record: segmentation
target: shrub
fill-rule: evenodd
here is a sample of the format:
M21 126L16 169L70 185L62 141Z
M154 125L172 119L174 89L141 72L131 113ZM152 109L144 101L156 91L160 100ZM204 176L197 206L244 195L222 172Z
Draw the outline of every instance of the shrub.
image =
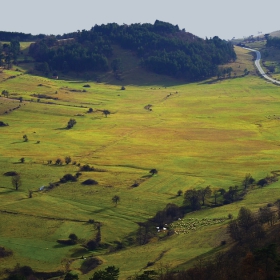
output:
M94 167L92 167L87 164L85 165L84 165L80 167L80 171L94 171L95 170Z
M8 126L8 124L7 124L2 121L0 121L0 127Z
M98 182L92 179L88 179L83 182L81 183L84 185L97 185L98 183Z
M92 251L93 250L97 249L99 244L94 240L91 240L87 242L86 247L90 250Z
M74 176L71 174L67 174L63 176L60 180L61 183L65 183L69 181L73 182L77 181L77 180L76 176Z
M0 247L0 258L2 258L10 256L14 253L13 252L8 250L3 247Z
M71 129L76 123L76 120L75 119L71 119L68 121L67 128L67 129Z
M84 85L82 86L88 88L92 87L88 84L86 84Z
M125 90L126 89L123 85L121 88L121 90Z

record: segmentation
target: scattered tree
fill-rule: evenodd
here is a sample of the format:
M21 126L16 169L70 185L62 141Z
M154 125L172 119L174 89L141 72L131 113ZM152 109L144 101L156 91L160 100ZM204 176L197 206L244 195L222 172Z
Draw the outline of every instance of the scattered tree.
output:
M9 94L10 93L6 90L3 90L2 93L3 96L4 94L4 97L8 98Z
M117 195L115 195L114 197L113 195L112 202L116 204L115 205L116 207L119 201L120 201L120 197Z
M184 195L184 203L190 207L192 211L201 209L200 200L201 200L200 191L195 189L190 189L192 190L187 190Z
M109 110L103 110L103 113L107 119L107 115L110 115L111 114Z
M68 121L67 128L67 129L71 129L76 123L76 120L75 119L71 119Z
M59 158L58 158L55 163L57 165L62 165L62 160Z
M70 156L66 156L65 158L65 162L68 166L69 162L70 164L71 162L72 161Z
M149 172L152 176L158 173L157 169L151 169Z
M21 159L20 157L20 162L23 163L25 162L25 158L23 156Z
M73 274L70 272L69 272L65 275L64 280L78 280L79 279L78 275L74 274Z
M181 196L183 193L183 191L182 190L178 190L177 195L177 196Z
M109 266L104 270L100 270L95 272L91 278L88 279L90 280L117 280L119 277L119 268L117 268L114 266Z
M242 181L242 185L243 185L245 190L251 185L255 182L255 180L251 175L249 172L247 175L246 173L244 180Z
M202 202L202 206L206 205L205 204L205 199L210 197L212 192L212 191L210 187L211 186L208 186L204 189L200 189L199 192L200 190L200 195Z
M12 184L16 191L18 190L22 183L21 178L19 174L18 174L14 176L12 176Z
M29 196L27 197L32 198L33 192L32 190L29 190Z
M23 136L24 142L28 142L28 138L26 134L24 135Z
M72 233L71 233L68 238L74 243L72 244L76 244L78 240L78 238L76 234Z

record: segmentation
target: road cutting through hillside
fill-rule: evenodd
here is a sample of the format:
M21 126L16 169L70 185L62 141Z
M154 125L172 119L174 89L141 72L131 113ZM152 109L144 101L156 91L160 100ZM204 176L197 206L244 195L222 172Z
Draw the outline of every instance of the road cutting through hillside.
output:
M260 64L261 54L259 51L252 49L244 47L244 49L255 52L257 56L256 61L255 59L255 64L258 70L263 77L273 83L276 84L280 85L280 81L278 81L274 79L273 79L267 75L266 74Z

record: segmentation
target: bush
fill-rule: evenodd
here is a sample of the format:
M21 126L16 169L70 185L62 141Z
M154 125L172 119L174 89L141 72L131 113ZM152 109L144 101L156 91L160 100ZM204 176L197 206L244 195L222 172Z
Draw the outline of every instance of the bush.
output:
M74 176L71 174L67 174L63 176L60 180L61 183L65 183L69 181L73 182L77 181L77 180L76 176Z
M67 129L71 129L76 123L76 120L75 119L71 119L68 121L67 128Z
M92 179L88 179L83 182L81 183L84 185L97 185L98 183L98 182Z
M83 87L88 88L92 87L88 84L84 84L86 85L83 85Z
M87 242L86 247L90 250L92 251L93 250L97 249L99 244L94 240L91 240Z
M92 167L87 164L85 165L84 165L80 167L80 171L94 171L95 170L94 167Z
M8 126L8 124L7 124L2 121L0 121L0 127Z
M0 258L2 258L10 256L14 253L13 252L8 250L3 247L0 247Z
M121 88L121 90L125 90L126 89L123 85Z

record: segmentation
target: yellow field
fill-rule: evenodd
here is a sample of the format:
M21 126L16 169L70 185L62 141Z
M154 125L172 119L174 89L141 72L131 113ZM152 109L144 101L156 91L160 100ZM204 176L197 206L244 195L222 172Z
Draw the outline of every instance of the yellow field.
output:
M86 221L90 219L101 222L102 243L111 245L115 241L122 241L138 228L137 222L143 222L170 203L182 205L184 198L176 196L177 191L210 185L214 189L240 185L246 173L250 173L257 180L278 169L280 150L279 113L280 89L256 76L250 53L237 47L238 59L232 66L238 77L243 74L246 67L250 72L248 76L217 81L213 78L205 82L186 84L181 83L175 84L173 80L140 86L140 80L125 84L127 90L121 90L119 85L90 82L55 80L28 74L20 67L18 71L4 70L4 78L0 82L0 91L9 90L9 98L0 97L0 120L10 125L1 128L0 173L0 245L14 250L14 256L1 260L0 269L12 267L18 262L22 265L29 265L36 270L51 271L65 268L65 263L71 260L70 268L78 273L82 262L81 256L92 254L99 256L104 262L101 268L111 265L120 267L122 279L144 269L149 261L154 261L164 252L162 257L153 268L160 264L168 264L172 267L182 267L190 265L199 255L208 255L218 250L220 242L228 238L226 234L226 222L208 227L186 235L175 235L163 241L156 239L144 246L134 246L109 254L106 248L93 252L86 252L80 245L96 235L96 229ZM245 205L254 210L277 199L280 184L276 183L266 188L254 190L241 202L216 208L199 211L190 215L197 218L227 217L230 212L236 216L240 207ZM74 174L79 171L77 164L88 164L106 172L84 172L77 182L61 184L50 191L39 191L40 187L57 181L67 173ZM81 239L79 245L67 247L58 245L55 240L66 238L73 232ZM7 171L15 171L21 174L22 185L17 192L12 189L11 178L3 175ZM69 155L76 164L58 166L53 164L57 158L63 159ZM95 186L85 186L80 183L87 179L95 179L99 184ZM65 129L70 118L74 118L77 123L72 129ZM116 208L111 199L115 195L120 195L120 202ZM152 168L157 168L158 174L152 177L147 176ZM108 110L112 113L105 117L101 110ZM28 190L34 191L32 198L28 198ZM23 135L28 135L28 142L23 142ZM136 182L141 184L137 187L130 187ZM19 96L24 98L22 104L18 100ZM88 279L91 273L80 278ZM144 108L151 104L151 111ZM84 88L84 84L89 84L91 88ZM19 163L23 156L26 162ZM52 160L52 165L47 164L47 160ZM89 108L93 109L92 113L87 112Z

